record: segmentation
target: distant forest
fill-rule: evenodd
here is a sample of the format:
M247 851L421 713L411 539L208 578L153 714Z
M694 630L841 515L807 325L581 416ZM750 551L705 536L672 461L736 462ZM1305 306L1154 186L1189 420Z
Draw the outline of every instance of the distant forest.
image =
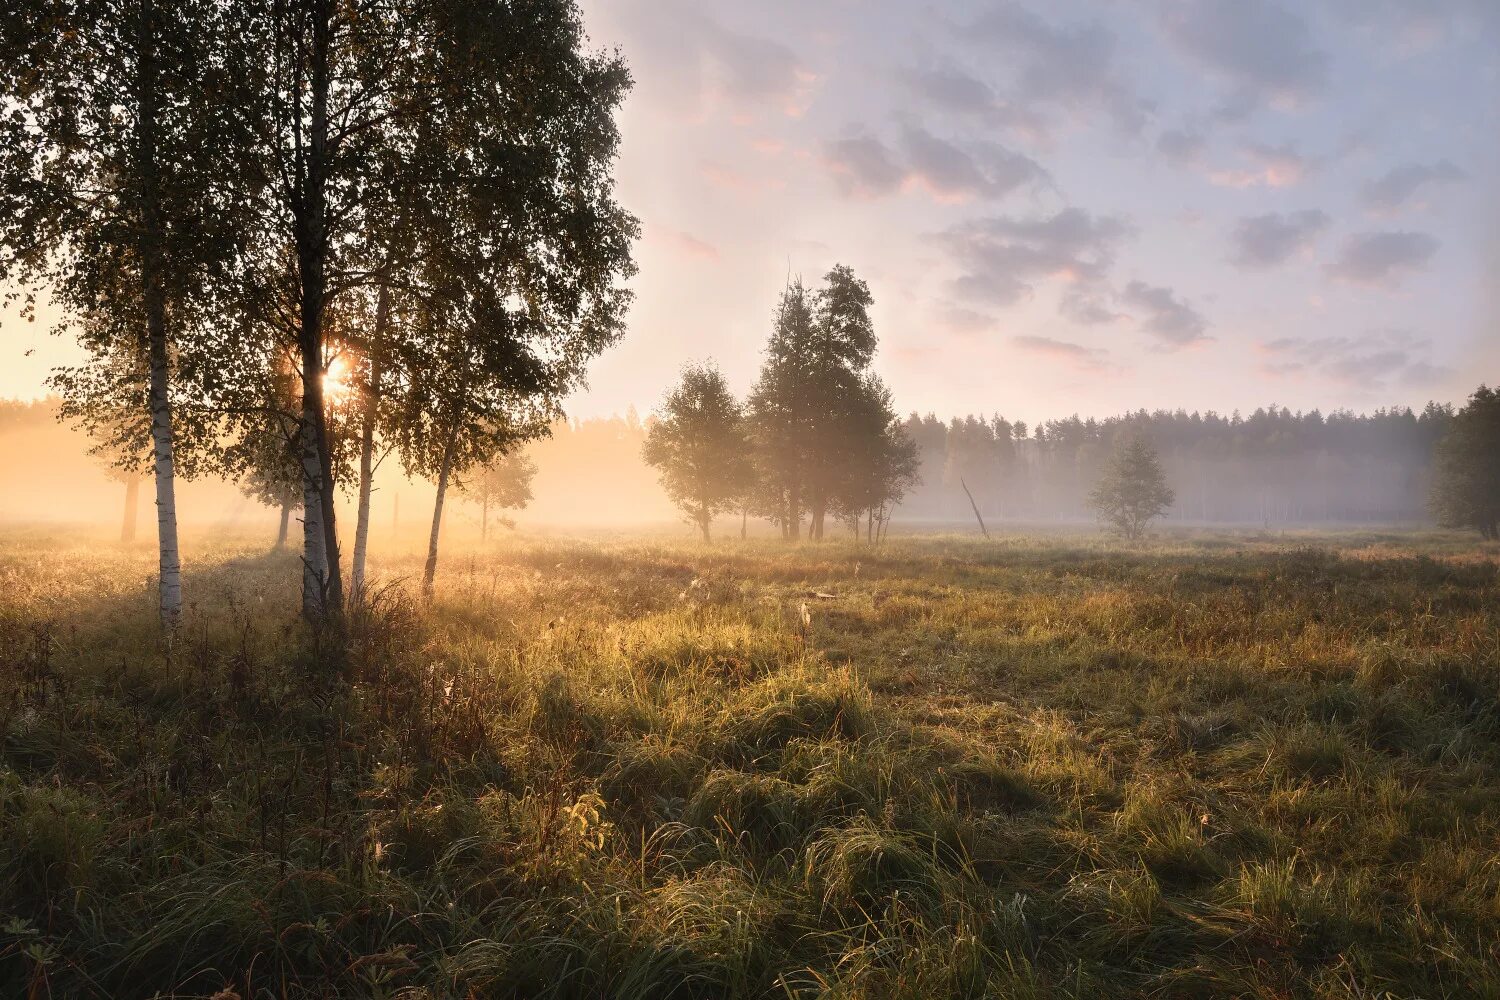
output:
M1029 521L1094 521L1085 499L1119 436L1141 428L1156 446L1178 500L1168 519L1180 523L1296 524L1301 523L1429 523L1427 505L1434 446L1452 417L1451 407L1430 403L1424 410L1382 409L1369 414L1296 412L1277 407L1260 408L1248 416L1146 410L1102 420L1071 417L1031 427L995 416L944 420L911 414L902 424L921 452L921 482L910 491L896 513L897 521L967 521L973 518L959 481L966 482L987 519ZM528 446L527 453L538 466L534 501L526 513L546 522L591 524L667 520L676 516L641 453L651 418L641 420L633 410L624 416L564 421L553 425L551 436ZM32 403L0 402L0 439L25 427L56 443L51 454L82 453L89 442L57 425L57 400Z
M1255 410L1251 415L1145 410L1103 420L1071 418L1047 421L1029 432L1026 424L973 416L944 422L932 415L910 415L903 425L920 449L922 481L904 500L899 514L906 519L956 520L973 517L959 483L966 483L987 517L1033 521L1093 519L1085 500L1119 437L1140 432L1154 443L1177 499L1169 517L1180 522L1261 524L1426 522L1434 448L1452 418L1452 407L1431 403L1419 413L1407 408L1381 409L1369 414L1297 412L1274 406Z

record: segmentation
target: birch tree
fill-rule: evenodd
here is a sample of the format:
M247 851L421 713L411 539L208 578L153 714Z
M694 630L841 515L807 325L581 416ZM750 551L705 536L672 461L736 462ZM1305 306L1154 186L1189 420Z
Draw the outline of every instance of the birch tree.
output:
M578 278L602 259L625 261L635 222L613 205L610 171L617 141L613 117L629 78L616 55L589 53L574 0L537 0L522 4L444 0L254 0L234 7L257 98L251 111L258 141L246 152L244 178L264 204L254 296L262 319L295 349L301 383L301 451L304 470L304 614L316 623L338 613L344 598L325 379L336 356L350 354L362 370L384 361L358 349L371 328L354 321L373 289L389 288L416 302L442 293L454 279L495 281L511 295L549 300L537 315L580 314L602 288ZM366 381L374 400L443 381L381 371ZM361 427L361 507L368 509L374 439L380 432L377 408L368 436ZM462 216L471 255L452 254L454 212ZM412 212L408 244L391 237L392 212ZM405 353L402 358L429 367L431 358ZM440 273L452 267L469 269L463 276Z
M218 6L203 0L162 3L150 0L14 0L0 15L0 91L6 95L6 113L0 120L0 279L47 286L70 328L96 359L127 353L144 361L144 404L149 420L159 544L159 615L169 634L183 608L176 514L177 430L173 405L181 387L201 382L210 370L193 332L205 318L203 289L228 260L226 215L214 181L223 171L224 135L213 97L225 87Z

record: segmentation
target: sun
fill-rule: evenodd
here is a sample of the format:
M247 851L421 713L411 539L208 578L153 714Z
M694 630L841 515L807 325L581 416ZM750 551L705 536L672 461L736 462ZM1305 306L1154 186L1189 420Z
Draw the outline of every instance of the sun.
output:
M328 366L323 379L323 391L325 399L329 405L337 406L345 401L353 391L350 367L344 359L338 357Z

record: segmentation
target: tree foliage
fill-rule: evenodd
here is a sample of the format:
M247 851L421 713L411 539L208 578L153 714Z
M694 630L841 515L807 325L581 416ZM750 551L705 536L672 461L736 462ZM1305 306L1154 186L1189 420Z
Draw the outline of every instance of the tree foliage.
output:
M464 495L482 507L481 538L488 538L489 513L491 509L523 509L533 498L532 484L538 470L534 461L520 447L504 453L477 467L456 484ZM514 527L510 521L504 521L507 526Z
M646 462L659 470L661 483L669 498L701 532L705 542L710 539L712 521L717 515L740 507L752 482L753 471L749 442L740 406L718 369L706 365L686 367L678 384L668 394L655 421L650 425L642 452Z
M1482 385L1470 397L1466 406L1454 414L1446 434L1437 444L1430 504L1433 514L1442 526L1477 530L1486 541L1500 539L1500 392Z
M1139 539L1151 521L1166 512L1175 501L1175 494L1168 485L1154 448L1146 438L1137 436L1124 443L1111 458L1102 476L1090 494L1090 502L1100 518L1128 539Z
M207 0L112 2L108 0L16 0L0 12L0 91L6 98L0 121L0 279L46 285L92 360L61 380L85 425L108 423L133 435L135 422L122 414L143 388L157 491L160 616L169 635L182 607L175 497L177 424L173 401L200 396L217 373L211 288L231 270L237 227L221 182L231 171L233 145L219 98L233 76L225 63L224 5ZM200 425L196 440L209 442Z
M908 434L895 412L890 391L875 375L869 374L862 379L846 403L848 417L842 424L842 436L831 467L830 509L857 532L862 518L870 541L920 476L920 458L915 441Z
M826 514L840 502L848 470L843 460L852 446L878 431L871 422L871 390L867 381L877 342L869 311L874 301L867 284L845 265L830 268L819 288L809 291L799 279L789 284L782 296L760 376L749 397L747 410L760 473L752 507L777 524L790 539L800 537L805 515L811 536L822 538Z

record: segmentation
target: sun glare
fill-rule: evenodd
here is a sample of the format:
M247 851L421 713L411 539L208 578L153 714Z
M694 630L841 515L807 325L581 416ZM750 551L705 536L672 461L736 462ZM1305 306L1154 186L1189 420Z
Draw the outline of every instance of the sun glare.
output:
M325 399L328 404L336 406L346 401L352 391L350 366L341 358L333 361L325 372L323 388Z

